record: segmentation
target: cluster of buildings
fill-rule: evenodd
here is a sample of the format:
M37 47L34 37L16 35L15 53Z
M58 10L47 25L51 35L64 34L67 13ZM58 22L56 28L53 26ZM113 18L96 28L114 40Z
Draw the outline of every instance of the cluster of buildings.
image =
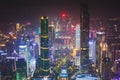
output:
M101 18L90 19L90 15L89 14L87 5L81 4L80 11L80 22L81 23L77 24L72 23L72 20L67 18L67 20L64 18L59 21L59 20L52 21L48 24L48 17L41 17L41 24L40 26L41 28L33 26L29 23L20 25L19 23L15 24L16 27L13 30L13 26L12 29L14 33L15 34L11 33L10 32L8 36L2 35L0 35L0 40L2 43L3 39L7 42L6 47L5 49L1 42L0 46L1 50L4 49L6 50L4 52L0 52L1 58L0 56L1 61L0 65L4 65L5 64L8 62L7 66L8 65L12 63L14 64L10 66L11 71L13 72L19 70L17 71L19 72L14 75L18 75L17 79L19 79L20 75L25 76L25 74L29 75L29 68L32 63L36 62L36 67L34 66L31 68L35 71L33 75L36 78L33 80L37 80L40 78L45 78L45 79L50 77L50 59L51 61L49 54L53 54L52 55L53 60L54 58L55 50L64 49L62 48L67 48L72 51L74 52L71 54L75 62L75 66L77 66L81 74L84 73L89 73L91 68L92 67L94 74L98 74L103 80L106 79L111 79L111 77L112 73L116 74L120 74L120 24L120 20L119 18L99 19ZM8 59L4 62L7 62L3 64L6 53L7 53L8 57L5 59ZM13 34L17 35L18 41L19 44L15 44L16 40L16 36ZM13 62L15 61L9 58L12 56L16 61L17 59L17 62ZM26 70L26 72L21 74L22 70ZM49 53L49 50L52 50L51 53ZM25 59L18 58L18 56L23 58ZM21 65L23 64L27 66L26 67ZM30 61L31 59L31 63L30 65ZM5 68L3 67L4 68L0 68L1 69Z

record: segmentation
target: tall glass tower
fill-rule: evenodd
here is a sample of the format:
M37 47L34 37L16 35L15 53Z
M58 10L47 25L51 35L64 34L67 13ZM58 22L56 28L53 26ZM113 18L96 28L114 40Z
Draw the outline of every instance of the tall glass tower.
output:
M80 37L81 42L80 43L81 48L80 51L81 49L80 54L81 58L80 56L81 62L80 60L81 64L81 72L83 73L87 73L88 72L89 62L89 19L88 6L87 5L82 3L80 6L80 27L81 31L80 29L80 34L82 34Z
M48 40L49 42L48 35L48 17L44 16L42 17L41 18L41 36L40 34L41 39L40 44L41 42L41 48L40 46L41 53L38 59L37 60L36 65L36 69L34 75L35 79L33 80L45 80L40 78L44 78L49 77L50 71L49 67L50 69L49 62L49 47Z

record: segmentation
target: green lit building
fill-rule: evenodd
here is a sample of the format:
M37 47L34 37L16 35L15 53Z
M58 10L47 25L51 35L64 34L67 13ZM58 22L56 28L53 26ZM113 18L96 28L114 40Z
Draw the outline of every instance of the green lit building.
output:
M41 18L41 32L40 39L41 37L40 44L41 44L40 48L41 54L40 53L39 57L36 62L36 69L34 73L34 80L41 80L41 78L44 78L49 77L50 73L49 58L49 44L48 40L49 42L48 33L48 17L44 16L42 17Z

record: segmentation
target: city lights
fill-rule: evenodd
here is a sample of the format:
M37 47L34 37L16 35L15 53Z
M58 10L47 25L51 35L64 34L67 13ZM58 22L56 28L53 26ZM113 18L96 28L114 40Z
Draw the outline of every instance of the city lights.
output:
M62 0L53 0L47 1L43 0L35 1L27 1L8 1L7 4L3 1L0 2L0 8L1 12L0 19L0 80L119 80L120 78L120 6L117 0L106 1L106 0L102 1L98 1L94 0L93 1L69 0L70 1Z
M62 18L65 18L67 16L66 13L62 13Z

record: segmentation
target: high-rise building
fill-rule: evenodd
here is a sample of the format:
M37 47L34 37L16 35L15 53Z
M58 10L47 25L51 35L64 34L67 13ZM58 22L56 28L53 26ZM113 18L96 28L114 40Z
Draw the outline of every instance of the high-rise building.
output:
M75 36L76 42L75 46L76 45L75 49L73 51L74 54L72 55L75 56L75 65L79 67L80 65L80 54L79 56L80 52L79 54L80 48L80 25L78 23L76 26Z
M43 79L42 80L47 77L49 77L50 72L49 59L49 45L48 41L49 43L48 34L48 17L44 16L42 17L41 18L41 36L40 34L41 40L40 39L41 43L40 41L41 44L41 48L40 46L41 53L39 57L36 62L36 69L34 73L34 80L41 80L41 79L42 77Z
M96 69L98 69L98 73L101 74L102 69L101 65L102 67L102 62L103 56L102 47L101 43L102 45L104 41L105 43L105 31L97 31L96 34Z
M92 64L93 62L95 67L96 59L96 31L94 30L90 30L89 41L89 58Z
M24 58L19 58L17 62L16 60L16 80L21 80L26 79L27 75L27 64Z
M120 26L119 28L120 24L120 19L118 18L112 18L108 20L110 21L107 23L109 23L109 27L107 33L108 33L107 36L107 41L109 49L109 51L110 55L109 55L112 62L110 66L114 69L112 70L115 74L119 74L120 70L119 72L120 68L119 64L120 54Z
M76 31L75 35L76 39L75 37L76 41L76 48L79 49L80 49L80 25L76 25Z
M81 62L80 60L81 64L81 72L83 73L87 73L88 72L89 62L89 17L88 6L85 4L81 4L80 7L80 26L81 32L80 30L81 37L80 35L81 39L80 37L81 43L80 41L81 46L80 44L81 48L80 54L81 58Z
M50 42L49 43L50 47L54 45L53 44L55 37L55 27L52 21L49 26L49 40Z
M109 19L109 29L107 33L108 33L107 36L107 40L110 52L111 52L111 56L113 62L114 61L118 59L120 59L120 26L119 28L120 24L120 19L114 18L113 19Z

